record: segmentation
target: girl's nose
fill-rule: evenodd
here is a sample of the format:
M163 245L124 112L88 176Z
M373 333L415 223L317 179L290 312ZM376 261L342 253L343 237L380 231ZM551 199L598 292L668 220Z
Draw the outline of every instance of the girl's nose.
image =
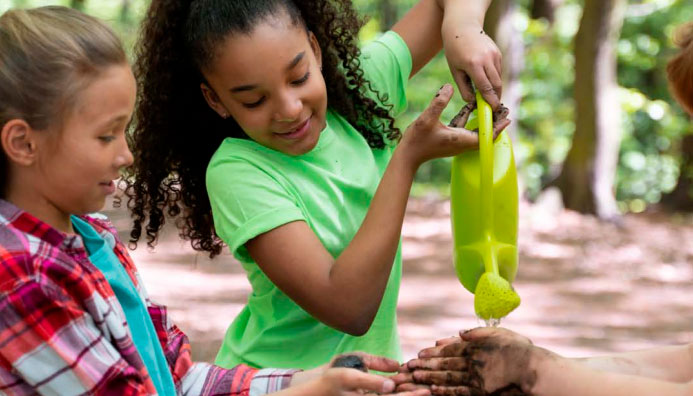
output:
M281 122L292 122L297 121L301 114L303 104L300 98L292 95L288 95L282 98L281 98L275 113L275 120Z
M122 148L116 160L116 164L119 169L131 166L134 160L134 157L128 146L127 142L124 138L122 141Z

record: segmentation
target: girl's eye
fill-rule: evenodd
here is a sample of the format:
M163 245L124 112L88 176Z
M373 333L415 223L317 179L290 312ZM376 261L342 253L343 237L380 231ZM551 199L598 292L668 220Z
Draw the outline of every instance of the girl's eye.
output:
M258 100L258 101L251 103L243 103L242 105L247 108L255 108L259 106L263 103L265 98L263 97Z
M308 71L304 76L299 79L292 82L293 85L301 85L307 81L310 75L310 71Z
M99 136L98 139L106 143L114 141L116 137L112 135L102 135L104 136Z

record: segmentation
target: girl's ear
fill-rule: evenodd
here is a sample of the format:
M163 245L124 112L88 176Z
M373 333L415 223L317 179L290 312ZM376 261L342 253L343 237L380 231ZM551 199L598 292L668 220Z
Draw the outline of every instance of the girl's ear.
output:
M230 115L224 106L221 102L217 94L205 83L201 83L200 86L201 91L205 100L211 109L212 109L221 117L225 119L229 117Z
M318 41L316 37L312 31L308 31L309 37L309 39L311 48L315 55L319 68L322 69L322 62L321 49L319 45Z
M9 121L5 124L0 132L0 141L2 148L10 163L15 163L21 166L30 166L37 160L38 147L36 139L36 133L26 121L19 119L14 119Z

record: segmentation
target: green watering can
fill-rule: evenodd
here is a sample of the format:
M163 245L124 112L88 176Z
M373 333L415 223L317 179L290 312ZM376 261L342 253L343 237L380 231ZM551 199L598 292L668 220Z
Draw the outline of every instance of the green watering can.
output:
M487 321L496 321L512 312L520 303L520 298L511 285L516 275L518 263L517 238L518 226L518 190L517 177L511 141L507 133L502 133L494 144L493 139L493 116L491 107L477 90L477 117L469 120L465 128L470 130L479 129L479 151L470 151L455 157L452 162L451 183L451 213L454 248L454 264L458 278L466 289L475 294L474 306L477 316Z

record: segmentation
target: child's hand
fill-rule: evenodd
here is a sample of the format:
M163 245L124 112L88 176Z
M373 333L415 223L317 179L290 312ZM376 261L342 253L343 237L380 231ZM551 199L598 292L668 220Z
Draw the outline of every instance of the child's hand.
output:
M459 154L465 151L478 148L478 135L471 131L461 128L446 126L440 122L439 118L450 100L454 91L450 84L446 84L440 89L430 105L407 129L398 148L416 169L424 162L434 158L447 157ZM511 122L504 118L494 122L494 139ZM455 121L457 125L464 125L471 111L468 111Z
M388 394L395 391L395 382L383 376L367 373L367 369L383 372L397 372L400 366L398 362L394 360L361 352L355 352L335 357L330 363L317 368L297 373L293 377L291 387L300 387L310 394L323 395L342 395L361 394L357 391L368 391ZM413 391L407 391L403 393L398 393L399 396L426 396L431 394L427 387ZM346 356L348 361L359 360L358 367L351 368L335 367L335 363L343 362Z
M330 368L316 381L315 388L306 388L306 391L315 389L315 393L305 393L310 394L332 396L360 395L365 391L366 393L375 392L379 394L390 394L395 392L395 383L391 379L378 375L365 373L358 370L345 368ZM431 394L429 389L425 388L414 389L416 390L398 392L397 395L402 396L427 396Z
M474 90L471 81L494 110L499 107L502 90L502 81L501 77L502 65L502 54L494 42L483 30L478 24L468 23L460 23L458 15L446 13L442 26L442 35L444 52L452 74L464 100L468 102L475 102Z

